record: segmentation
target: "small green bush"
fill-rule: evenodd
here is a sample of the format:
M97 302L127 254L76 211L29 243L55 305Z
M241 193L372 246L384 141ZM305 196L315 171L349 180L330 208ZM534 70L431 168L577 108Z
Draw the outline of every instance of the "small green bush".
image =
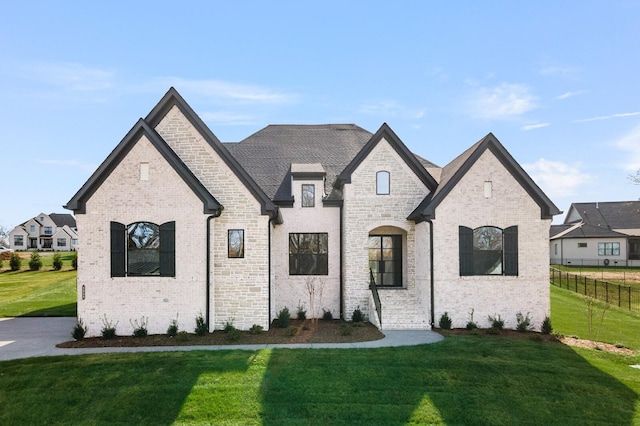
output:
M440 318L439 323L439 328L447 330L451 329L452 323L452 321L448 314L448 312L444 312Z
M39 253L37 252L33 252L30 259L29 263L29 267L31 271L37 271L41 269L42 265L42 261Z
M107 319L106 315L102 318L103 326L101 332L103 339L108 339L106 340L112 339L116 336L116 332L117 322L115 324L111 321Z
M132 322L130 319L131 326L132 324L133 331L132 335L135 337L144 337L148 335L148 331L147 327L148 323L148 318L144 317L142 317L139 323L137 319Z
M541 329L541 333L544 334L551 334L553 330L550 317L546 315L542 323Z
M516 317L517 321L516 330L520 332L526 332L532 327L531 322L530 314L528 313L524 316L521 312L517 312Z
M75 251L71 261L72 268L75 270L77 270L77 267L78 255L77 251Z
M203 336L204 335L208 332L208 328L205 320L202 315L203 314L199 314L196 318L195 334L199 336Z
M170 322L170 324L167 330L167 335L170 337L175 337L178 333L178 324L177 319L172 319Z
M231 318L227 320L226 320L223 327L223 331L226 333L228 333L236 329L234 325L234 320L235 319Z
M296 335L298 331L298 328L294 326L290 326L287 330L287 332L286 332L288 336L292 337Z
M477 324L474 322L473 317L474 313L474 309L471 309L469 316L469 320L466 325L466 329L469 330L474 330L478 328Z
M499 332L503 330L504 326L504 321L499 314L497 317L496 317L489 315L488 318L489 323L491 324L491 328L495 329Z
M305 320L306 318L306 311L302 305L299 305L297 308L297 319L300 320Z
M22 260L18 254L19 253L13 253L11 254L10 263L9 263L11 271L19 271L21 268Z
M289 327L291 316L290 318L290 313L287 307L285 307L277 314L278 326L281 328L285 328Z
M176 340L179 342L183 343L189 341L192 335L185 331L178 331L176 335Z
M329 310L325 310L323 307L323 319L326 320L333 320L333 315L331 311Z
M352 317L352 321L355 323L359 323L364 321L364 315L361 310L359 305L353 312Z
M61 255L59 253L55 253L53 257L53 266L54 270L58 271L62 269L63 263Z
M74 339L78 341L83 340L85 336L88 329L84 324L82 319L78 319L77 323L76 323L71 334Z
M235 328L234 328L228 332L227 335L227 339L230 341L238 341L242 336L242 335L241 331Z
M345 336L349 336L352 334L353 330L354 329L350 326L352 325L346 324L347 323L341 325L341 335Z
M249 331L250 334L255 335L262 333L263 329L264 329L261 325L255 324L253 324Z

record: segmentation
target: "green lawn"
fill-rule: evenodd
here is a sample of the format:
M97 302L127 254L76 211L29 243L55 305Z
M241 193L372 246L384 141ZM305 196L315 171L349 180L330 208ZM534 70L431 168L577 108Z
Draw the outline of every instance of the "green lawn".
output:
M0 317L23 316L76 316L76 280L77 272L71 269L71 258L74 254L63 254L63 269L55 272L52 267L52 256L50 252L42 256L43 266L40 271L30 271L28 265L28 259L23 259L21 271L13 272L9 270L9 262L4 260L4 266L0 273Z
M411 347L368 349L283 349L243 351L112 354L28 359L0 362L0 424L253 424L276 425L299 424L519 424L593 424L640 425L640 371L628 366L640 363L640 355L626 356L527 339L510 339L497 336L449 336L441 343ZM572 293L552 287L552 318L556 331L583 336L587 303ZM638 339L639 318L622 311L609 310L605 317L600 338L640 350Z

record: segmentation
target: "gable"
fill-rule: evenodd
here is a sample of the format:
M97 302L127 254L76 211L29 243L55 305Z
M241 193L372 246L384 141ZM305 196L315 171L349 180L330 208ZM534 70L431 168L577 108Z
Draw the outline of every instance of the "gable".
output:
M223 207L207 190L164 141L144 120L140 119L102 164L98 168L89 179L64 207L78 214L84 214L87 201L127 155L134 145L143 137L147 138L151 143L203 203L203 214L218 214Z
M422 163L408 149L385 122L355 157L345 168L339 176L336 182L336 186L340 186L345 183L351 183L351 177L354 172L365 159L369 156L372 151L384 138L400 157L430 191L434 191L437 187L437 183L433 177L428 173Z
M435 219L437 207L477 162L485 152L490 152L511 175L515 180L528 194L540 208L540 215L542 219L550 219L561 212L506 150L493 134L489 134L443 168L440 183L436 191L428 195L407 219L418 222Z

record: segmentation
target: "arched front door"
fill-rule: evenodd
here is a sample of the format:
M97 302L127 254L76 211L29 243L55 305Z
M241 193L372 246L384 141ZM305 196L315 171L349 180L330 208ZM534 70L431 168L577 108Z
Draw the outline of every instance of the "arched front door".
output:
M369 266L375 280L376 286L393 287L402 287L402 235L393 235L371 234L368 241L369 261Z

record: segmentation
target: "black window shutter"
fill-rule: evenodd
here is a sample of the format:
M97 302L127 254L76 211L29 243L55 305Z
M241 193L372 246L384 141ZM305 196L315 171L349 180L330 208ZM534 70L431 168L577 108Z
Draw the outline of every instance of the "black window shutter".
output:
M160 276L175 277L175 221L171 221L160 225Z
M125 277L125 257L126 243L125 245L126 228L124 224L116 222L110 222L110 235L111 267L111 277Z
M459 225L459 256L460 276L466 276L473 275L474 271L473 270L473 229Z
M518 276L518 226L512 226L504 229L504 267L505 265L504 274L510 276Z

